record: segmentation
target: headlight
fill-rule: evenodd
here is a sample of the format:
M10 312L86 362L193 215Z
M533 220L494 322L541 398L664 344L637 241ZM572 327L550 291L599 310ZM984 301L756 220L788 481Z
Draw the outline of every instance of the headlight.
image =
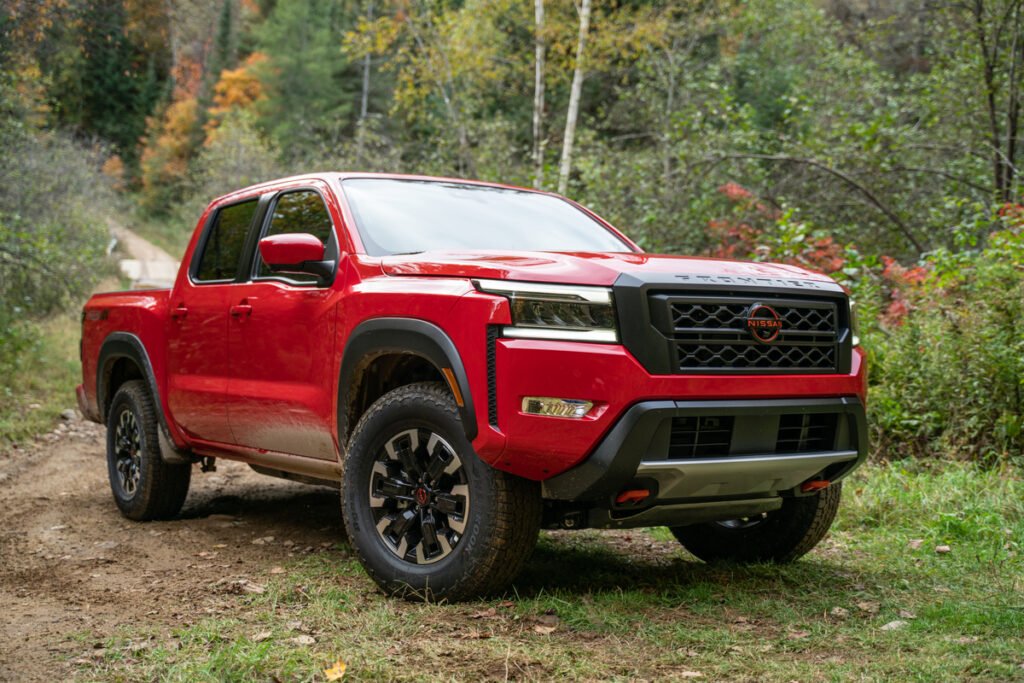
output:
M618 339L614 307L610 289L601 287L589 287L489 280L475 280L474 285L482 292L506 296L510 302L513 325L504 329L504 335L510 337L616 343Z
M852 345L855 347L860 345L859 326L857 316L857 305L854 300L850 300L849 304L850 308L850 312L849 316L852 339Z

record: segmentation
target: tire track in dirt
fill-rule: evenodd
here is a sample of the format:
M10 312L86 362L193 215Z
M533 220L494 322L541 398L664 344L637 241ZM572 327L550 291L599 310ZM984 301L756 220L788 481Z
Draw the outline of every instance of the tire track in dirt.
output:
M231 593L233 582L263 580L270 568L301 554L320 552L344 539L336 491L266 478L238 463L220 462L216 473L200 474L197 467L189 497L179 518L163 522L137 523L122 518L111 498L105 463L104 427L75 420L34 446L4 458L0 470L4 503L0 511L0 601L4 613L0 623L0 681L61 680L72 674L77 659L95 656L94 645L117 633L122 625L152 630L169 639L172 630L205 617L239 610L238 596ZM252 542L272 536L274 541Z

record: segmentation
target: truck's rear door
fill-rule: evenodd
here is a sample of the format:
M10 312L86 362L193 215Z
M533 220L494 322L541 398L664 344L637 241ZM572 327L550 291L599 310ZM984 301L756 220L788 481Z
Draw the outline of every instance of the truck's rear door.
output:
M189 271L180 275L170 301L170 318L168 332L168 401L174 420L192 438L218 442L232 442L227 410L229 366L228 357L228 327L230 302L239 297L236 292L247 286L239 282L246 242L259 207L259 198L254 198L217 208L205 228L190 263L181 265Z

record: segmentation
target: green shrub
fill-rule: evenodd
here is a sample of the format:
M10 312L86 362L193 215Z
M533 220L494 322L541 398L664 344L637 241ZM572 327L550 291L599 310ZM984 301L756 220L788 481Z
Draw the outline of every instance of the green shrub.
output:
M910 456L973 459L991 463L1006 458L1020 458L1024 443L1024 235L1013 229L994 233L984 249L955 253L940 251L928 257L929 275L906 295L907 310L891 323L887 332L872 333L869 346L873 355L870 409L876 451L884 457L894 459Z
M105 251L109 236L105 215L113 203L113 196L99 170L100 156L96 151L84 149L66 137L49 134L34 135L14 128L0 129L0 147L3 151L0 167L0 372L5 378L35 337L35 323L56 312L79 304L99 277L108 272Z

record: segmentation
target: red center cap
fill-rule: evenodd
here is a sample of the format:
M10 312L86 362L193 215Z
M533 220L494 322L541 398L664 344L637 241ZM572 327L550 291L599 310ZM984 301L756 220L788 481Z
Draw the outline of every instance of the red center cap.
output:
M417 502L420 506L425 506L429 501L429 497L427 491L421 487L415 490L415 498Z

